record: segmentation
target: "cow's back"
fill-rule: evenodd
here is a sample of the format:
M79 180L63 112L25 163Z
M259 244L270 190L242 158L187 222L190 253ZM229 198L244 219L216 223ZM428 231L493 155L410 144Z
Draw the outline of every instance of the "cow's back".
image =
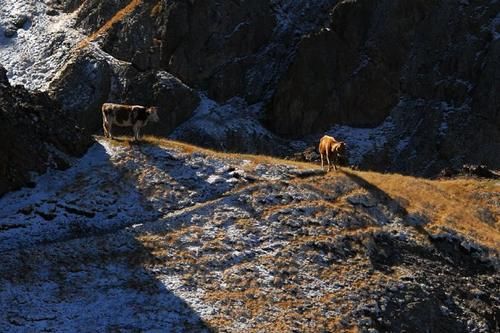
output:
M320 140L318 149L320 153L324 153L327 152L331 141L332 137L325 135Z
M104 103L102 107L102 111L104 116L108 119L108 121L119 126L132 126L136 121L140 120L144 121L147 117L147 112L145 107L138 105L128 105L112 103Z

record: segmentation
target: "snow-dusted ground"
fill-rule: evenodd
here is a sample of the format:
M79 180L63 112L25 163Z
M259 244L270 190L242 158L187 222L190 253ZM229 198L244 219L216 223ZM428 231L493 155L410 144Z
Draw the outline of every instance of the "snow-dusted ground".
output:
M49 7L46 0L0 0L0 62L8 71L8 77L12 84L21 84L30 89L44 89L57 71L70 56L73 46L85 36L73 28L74 13L68 14L60 12L56 15L48 15ZM13 21L17 20L22 17L26 17L26 22L13 37L6 37L4 33L11 25Z
M358 128L342 125L337 125L325 133L328 135L336 137L335 138L346 142L349 155L349 163L352 165L359 165L362 161L365 155L368 153L382 149L387 141L388 135L392 133L394 129L394 125L391 118L389 116L382 124L374 128Z
M120 252L140 251L141 246L128 231L118 231L128 226L133 230L148 222L160 220L183 209L216 198L243 181L244 171L197 153L187 154L174 150L148 146L111 145L108 141L99 141L71 168L65 171L52 171L35 179L37 187L24 189L6 195L0 199L0 251L3 255L4 270L0 274L3 282L0 287L0 307L5 310L0 317L0 331L38 331L54 329L59 332L91 332L102 329L164 331L205 331L204 325L198 315L180 298L174 294L146 270L131 267L120 259ZM19 253L36 252L38 258L30 274L37 277L38 283L18 283L16 268L8 269L9 265L16 266ZM105 234L116 232L105 245L96 240L95 235ZM68 268L53 261L64 260L74 258L74 268ZM55 270L64 275L64 282L46 275ZM110 258L97 262L81 258ZM38 245L50 243L43 248L39 250ZM164 284L170 287L171 282Z
M250 188L234 196L228 195L237 188L261 180L265 182L290 179L295 166L266 167L259 165L248 175L251 162L247 160L224 160L210 157L200 153L184 153L178 150L147 145L112 144L106 140L99 140L82 159L66 171L52 171L35 179L36 186L7 194L0 199L0 250L3 258L0 270L0 307L5 310L0 315L0 331L30 331L55 330L59 332L92 331L104 329L123 331L206 331L206 326L202 320L217 315L216 306L204 300L205 290L188 288L185 275L172 268L183 261L179 258L173 258L163 265L146 268L130 263L151 255L145 247L150 240L180 229L199 226L205 230L203 237L206 241L214 240L227 225L227 235L231 242L245 242L245 246L262 242L253 234L242 235L239 228L229 225L238 220L251 218L244 202L258 200L278 201L272 198L253 199L249 194L260 186ZM240 262L252 254L250 249L241 248L220 252L208 250L196 235L187 234L181 238L187 243L181 249L195 255L210 255L226 264ZM310 198L291 186L287 200L304 200ZM270 240L263 245L262 254L268 254L278 243ZM177 255L173 248L170 255Z
M370 326L366 312L374 302L380 307L376 315L393 320L394 316L379 310L395 301L402 308L417 298L404 290L417 290L422 279L437 278L428 288L445 288L437 284L443 277L457 279L450 288L475 281L461 279L454 265L442 265L445 260L428 251L428 238L405 223L406 216L397 201L391 202L383 192L347 170L326 176L316 168L310 169L280 162L265 164L258 158L241 159L233 155L223 156L143 144L132 145L99 139L89 152L68 170L51 172L35 179L36 186L9 193L0 199L0 310L0 332L101 332L204 332L210 329L231 332L318 331L328 327L329 331L360 325ZM374 265L389 259L390 270L377 271ZM474 317L474 327L488 325L483 317ZM410 259L393 262L392 258L401 255Z
M187 155L172 150L139 146L135 146L131 149L126 147L112 146L106 141L100 141L73 167L65 171L51 171L37 179L35 188L9 193L0 199L0 251L90 234L100 233L138 223L142 223L155 219L164 214L213 198L230 189L239 181L235 176L235 170L216 160L209 159L197 154Z
M225 104L221 105L202 94L200 94L201 100L199 106L194 112L192 118L185 123L180 125L170 136L174 139L178 139L185 131L195 128L198 131L203 131L215 141L221 142L222 146L227 140L227 136L233 132L243 132L241 136L256 138L264 136L273 137L273 134L262 127L258 120L258 116L262 105L261 103L254 105L248 106L243 99L236 97L229 101ZM224 127L219 125L224 123ZM219 148L224 149L224 145Z
M261 152L266 148L269 153L283 152L287 149L284 145L285 141L279 138L271 132L263 127L259 120L262 112L263 104L259 103L248 105L243 98L236 97L232 98L222 105L209 98L205 94L200 94L201 101L197 109L193 112L193 116L184 123L177 127L169 137L176 140L194 142L200 145L207 145L207 142L196 142L196 137L203 138L200 140L207 140L210 146L222 151L235 150L250 152Z

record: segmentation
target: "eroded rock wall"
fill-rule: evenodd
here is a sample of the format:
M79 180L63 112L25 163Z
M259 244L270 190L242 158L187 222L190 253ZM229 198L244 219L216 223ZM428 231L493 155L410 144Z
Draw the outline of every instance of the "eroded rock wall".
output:
M291 136L299 136L327 129L334 124L343 123L358 126L375 126L381 123L403 96L440 101L459 107L473 98L478 102L484 100L483 95L490 96L489 89L497 84L490 73L495 71L490 59L495 57L497 41L488 26L498 13L499 5L492 2L488 5L477 2L436 1L432 0L409 1L381 1L360 0L342 2L331 12L331 24L318 32L302 39L295 58L287 73L281 80L269 110L271 127L281 134ZM483 80L489 83L482 83L485 89L478 89ZM492 113L484 110L476 110L483 113Z
M364 167L424 175L433 175L441 168L451 165L459 167L464 163L484 163L493 168L500 168L500 159L495 151L500 149L499 95L500 87L498 72L500 22L499 17L500 4L495 1L384 1L359 0L340 2L331 12L330 23L322 30L302 38L295 57L287 72L281 79L272 100L267 107L268 125L274 132L287 137L297 137L325 131L338 123L358 127L374 127L380 125L388 116L392 115L394 131L386 138L387 145L374 150L364 158Z
M49 168L65 169L69 166L71 156L81 156L85 152L91 141L90 135L77 126L77 122L62 111L59 106L44 93L36 92L30 92L20 86L11 86L6 77L6 71L0 64L0 196L7 192L29 184L31 180L31 173L43 173Z
M70 111L83 114L88 128L96 131L100 126L95 115L96 106L107 100L119 102L156 104L169 107L161 101L172 99L169 103L181 106L174 109L165 110L165 117L175 120L160 133L167 136L170 131L191 116L199 103L198 92L203 91L212 99L222 104L234 97L245 98L251 105L269 97L279 77L290 61L291 54L301 35L314 29L327 18L327 9L336 1L330 0L316 0L306 4L298 4L291 1L243 1L237 2L197 1L115 1L105 4L92 0L79 3L75 27L84 31L89 37L74 49L74 55L49 86L52 94ZM143 98L158 82L153 78L151 85L145 85L142 78L160 76L165 72L172 76L187 90L183 93L162 94L154 93L152 98ZM74 104L74 94L82 96L80 103ZM189 94L188 101L183 100Z
M348 1L320 0L301 2L287 0L231 1L113 1L104 3L89 1L58 1L67 10L76 10L75 26L89 37L77 45L71 59L50 84L51 94L69 111L80 117L83 125L95 132L101 131L99 107L104 101L160 105L162 119L169 119L151 130L156 134L168 137L174 129L185 128L187 133L176 132L177 137L200 144L195 133L203 122L197 113L206 97L216 104L217 131L203 132L210 138L201 142L213 148L228 147L244 152L254 151L257 141L260 152L284 155L293 149L293 141L288 141L290 149L275 149L276 137L300 139L311 135L315 145L317 137L339 125L370 128L391 121L391 131L385 131L383 140L375 139L374 149L364 149L356 164L360 167L422 175L434 175L447 166L460 167L464 163L484 163L493 168L499 168L500 126L498 67L500 31L499 3L495 1L450 1L422 0L414 1L364 0ZM269 133L256 137L241 131L236 141L233 135L223 135L229 141L221 143L219 133L245 127L250 109L259 104L261 109L253 113L259 119L248 126L265 125ZM238 99L244 100L241 112L224 112L225 106ZM238 150L234 142L242 143Z

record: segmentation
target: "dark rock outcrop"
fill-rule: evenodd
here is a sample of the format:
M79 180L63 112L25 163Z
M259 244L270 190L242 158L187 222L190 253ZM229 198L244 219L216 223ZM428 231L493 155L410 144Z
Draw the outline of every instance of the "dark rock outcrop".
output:
M298 137L327 130L334 124L368 127L376 126L397 108L394 138L388 141L387 147L389 158L380 158L381 154L377 152L371 162L364 162L365 166L423 175L435 174L445 165L452 164L456 167L464 163L484 163L493 168L500 168L500 156L495 152L500 150L499 96L499 63L498 13L500 6L496 3L421 0L417 1L381 1L359 0L340 2L332 11L330 24L320 31L302 39L295 57L286 75L282 77L275 94L267 109L268 124L271 129L284 136ZM400 152L394 150L400 140L409 138L409 142ZM411 164L404 161L409 158L413 159Z
M70 61L53 82L50 94L63 105L64 109L78 119L79 123L87 129L93 132L100 132L102 127L100 108L103 103L110 102L158 106L161 122L152 126L146 132L164 136L168 135L174 128L189 118L198 105L199 98L196 92L168 73L161 71L147 71L141 72L129 63L115 59L97 49L88 49L78 54Z
M91 132L100 130L99 106L105 101L157 104L170 110L160 117L171 121L166 128L154 130L155 134L166 135L192 114L194 102L199 100L194 89L206 91L210 98L223 103L235 96L243 97L251 103L261 101L269 92L289 62L289 55L303 32L313 30L327 15L319 10L336 1L330 0L320 0L311 4L297 4L287 0L273 2L265 1L220 2L208 1L174 1L166 3L162 1L114 1L105 4L94 0L81 2L69 1L58 1L63 8L78 8L76 26L89 34L88 40L74 50L74 55L50 85L51 95L62 104L65 109L75 114ZM175 90L161 89L151 94L151 86L160 88L162 80L156 78L168 75L179 84Z
M498 6L492 4L479 13L479 4L467 6L455 1L378 1L342 1L332 12L330 25L319 32L303 39L300 44L295 59L288 72L282 79L269 109L271 127L281 134L291 136L299 136L328 129L333 124L342 123L358 126L375 126L385 119L402 96L443 101L455 106L460 106L473 96L479 104L484 99L477 95L475 88L484 81L485 88L481 94L494 98L491 90L496 68L494 57L496 41L492 42L491 32L484 29L498 12ZM482 75L482 68L490 65L489 75Z
M62 105L64 110L76 118L81 126L93 132L97 131L100 127L101 121L101 115L99 111L102 104L108 101L113 80L111 67L104 57L95 54L87 51L82 53L70 60L56 78L52 81L52 89L49 94ZM127 68L121 68L124 73Z
M230 2L210 1L135 1L115 0L105 3L95 0L58 0L60 10L78 9L76 27L86 32L88 40L75 50L75 55L50 86L53 96L68 110L80 115L83 125L93 131L100 131L99 106L105 101L150 104L159 104L168 112L160 116L170 122L159 128L151 128L155 134L167 136L187 119L193 123L182 128L196 132L198 118L191 118L199 102L200 91L222 108L234 98L244 99L247 105L261 104L265 112L256 112L258 122L263 122L276 136L303 139L309 146L308 135L316 136L338 124L370 128L392 117L393 122L382 147L362 153L360 167L433 177L446 167L458 168L467 163L484 164L493 169L500 169L500 138L499 63L499 4L495 2L418 0L414 1L365 0L347 1L321 0L302 2L287 0L269 0ZM277 150L261 142L251 147L246 143L260 138L226 135L223 143L211 132L201 142L190 132L177 137L214 148L229 147L242 151L252 151L257 146L267 153ZM165 75L177 83L174 93L161 84ZM214 123L222 131L231 132L228 119ZM246 115L240 114L236 118L245 119Z
M83 154L92 141L90 135L77 126L75 121L66 114L60 110L59 106L44 93L38 92L29 92L21 86L11 86L6 77L6 70L0 64L0 196L4 193L26 185L31 185L31 173L42 173L48 168L64 169L69 166L68 156L79 156Z
M222 101L242 93L246 84L245 74L249 67L253 65L252 55L269 43L275 24L275 18L270 8L268 0L234 2L194 1L190 3L183 1L176 1L167 8L164 17L164 28L160 31L163 43L162 65L174 74L191 85L206 89L215 100Z
M475 177L492 179L496 179L500 178L500 176L493 172L483 165L471 165L465 164L467 165L463 165L461 169L456 169L449 167L442 169L438 175L439 178L449 178L459 176L470 176Z

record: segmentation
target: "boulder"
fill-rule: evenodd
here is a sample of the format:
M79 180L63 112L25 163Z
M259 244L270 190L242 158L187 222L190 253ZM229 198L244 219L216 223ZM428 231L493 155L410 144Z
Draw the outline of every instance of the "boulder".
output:
M101 133L102 125L101 107L104 102L111 102L129 104L138 104L148 106L159 106L160 123L148 125L146 133L152 133L157 135L166 136L176 127L189 118L200 102L198 94L169 73L160 71L139 72L131 63L120 61L108 55L99 49L88 48L83 50L73 58L52 82L50 88L50 93L53 98L60 102L64 110L76 117L80 125L94 133ZM130 133L126 130L121 133Z
M90 135L79 127L74 119L61 111L60 107L45 93L39 92L29 92L21 86L11 86L8 82L5 75L5 70L0 64L0 196L9 191L32 184L32 173L43 173L49 168L64 169L70 165L69 156L82 156L92 141Z

